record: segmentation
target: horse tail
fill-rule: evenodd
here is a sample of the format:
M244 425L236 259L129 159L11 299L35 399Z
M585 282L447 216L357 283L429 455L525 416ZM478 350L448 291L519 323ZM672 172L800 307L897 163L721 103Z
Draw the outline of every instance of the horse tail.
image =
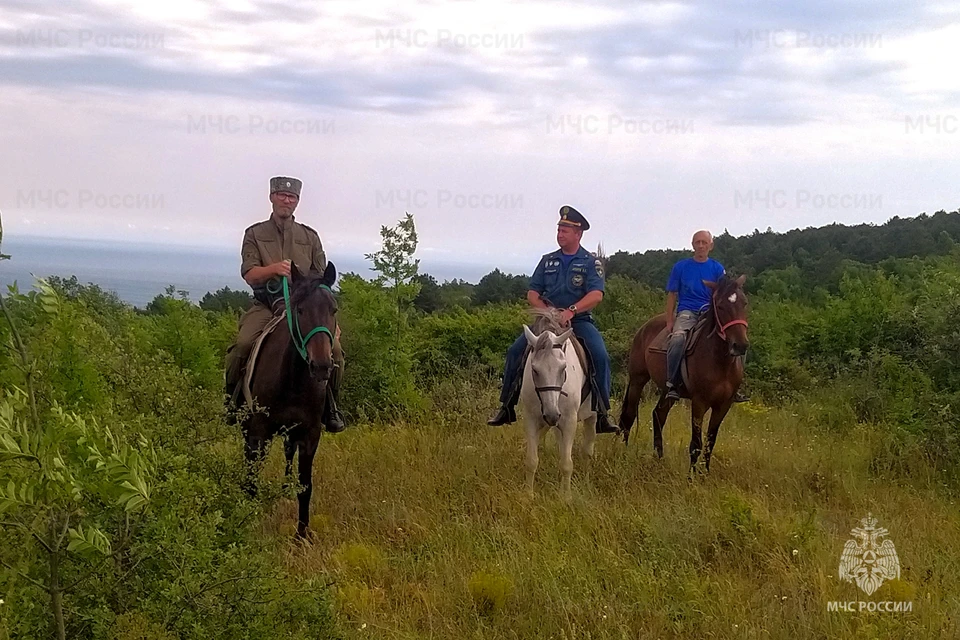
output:
M629 380L625 392L618 424L626 439L636 419L643 389L652 377L647 365L645 353L649 344L665 324L665 318L661 315L652 318L643 324L635 335L629 352L628 363Z
M618 424L620 429L627 435L636 420L643 389L646 385L650 378L649 374L645 371L631 371L623 400Z

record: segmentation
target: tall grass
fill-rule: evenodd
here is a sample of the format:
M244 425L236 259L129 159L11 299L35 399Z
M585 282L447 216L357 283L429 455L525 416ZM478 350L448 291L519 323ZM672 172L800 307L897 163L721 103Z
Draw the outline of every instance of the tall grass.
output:
M711 476L687 481L689 413L683 406L674 409L665 431L666 458L661 462L653 456L647 403L629 447L609 436L600 437L590 473L581 460L575 461L574 498L570 505L560 499L557 458L553 436L545 438L534 497L523 491L523 427L488 428L482 422L488 409L496 405L492 385L450 380L435 396L438 417L418 424L362 425L322 441L316 464L314 544L290 546L286 561L297 571L334 576L339 617L351 638L946 638L960 635L960 523L955 496L916 452L892 446L884 430L861 425L842 431L817 428L801 410L775 410L752 404L737 406L722 425ZM841 553L850 531L869 511L889 530L900 556L901 576L869 597L836 577ZM912 601L911 613L827 612L828 601ZM264 524L266 534L286 533L295 511L292 502L280 507ZM272 473L280 473L279 452L274 451Z

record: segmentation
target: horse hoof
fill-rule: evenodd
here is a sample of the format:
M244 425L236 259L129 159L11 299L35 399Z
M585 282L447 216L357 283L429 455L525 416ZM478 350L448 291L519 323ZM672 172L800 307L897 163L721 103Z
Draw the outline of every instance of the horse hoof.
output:
M298 527L297 531L294 538L297 543L303 544L307 544L311 542L314 537L313 531L308 527Z

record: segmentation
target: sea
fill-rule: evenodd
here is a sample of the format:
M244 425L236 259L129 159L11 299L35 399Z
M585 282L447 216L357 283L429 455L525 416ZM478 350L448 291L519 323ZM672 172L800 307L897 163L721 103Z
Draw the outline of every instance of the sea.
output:
M186 291L189 298L196 303L207 293L226 287L236 290L250 290L239 274L240 259L239 252L215 247L192 247L99 240L48 238L5 234L0 252L10 255L10 260L0 261L0 286L5 293L7 286L15 283L21 292L31 290L37 277L58 276L68 278L75 275L81 284L95 284L106 290L115 292L120 299L136 307L143 308L172 284L176 291ZM431 275L439 282L456 279L474 283L494 269L495 265L469 264L422 260L420 270ZM334 261L339 273L353 272L367 278L372 277L371 264L360 255L338 256L328 251L328 259Z

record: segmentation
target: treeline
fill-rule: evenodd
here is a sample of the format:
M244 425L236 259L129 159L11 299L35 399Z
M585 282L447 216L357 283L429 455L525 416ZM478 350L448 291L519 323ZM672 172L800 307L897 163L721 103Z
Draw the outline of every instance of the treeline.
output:
M859 269L876 267L888 274L895 274L904 267L901 258L947 256L960 241L960 211L949 213L940 211L932 216L922 214L915 218L893 218L884 224L847 226L837 224L782 233L755 230L750 236L734 237L726 231L716 237L712 257L723 263L729 272L749 275L749 293L771 296L784 300L822 301L827 294L838 294L843 274ZM430 273L416 273L411 280L419 289L412 301L413 308L425 314L457 308L468 309L490 304L508 304L524 300L529 284L529 274L509 274L495 268L475 285L459 278L439 283ZM662 292L675 261L692 255L690 250L651 250L641 253L618 252L607 258L607 275L624 277ZM199 303L200 308L209 311L244 310L254 301L249 292L225 288L206 293ZM75 277L61 282L65 290L75 289L79 284ZM177 294L171 286L160 298ZM153 302L145 310L151 312Z
M735 237L725 231L715 237L715 248L711 256L724 264L728 271L758 277L751 280L750 290L754 293L768 293L791 297L801 297L820 289L829 293L837 293L843 273L853 265L882 265L899 258L938 256L948 255L960 240L960 210L950 213L940 211L932 216L923 213L915 218L893 218L882 225L865 224L850 226L836 224L815 228L798 229L783 233L756 230L750 235ZM640 253L617 252L609 257L607 272L611 275L622 275L659 289L664 287L673 264L679 259L691 255L690 251L653 250Z

